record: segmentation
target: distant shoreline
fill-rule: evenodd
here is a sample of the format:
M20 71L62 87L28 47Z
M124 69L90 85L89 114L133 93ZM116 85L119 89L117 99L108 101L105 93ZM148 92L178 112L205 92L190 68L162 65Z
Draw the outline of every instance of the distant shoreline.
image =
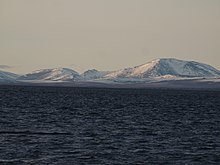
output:
M111 83L91 82L52 82L48 83L40 82L4 82L0 83L0 86L30 86L55 87L69 87L90 88L105 88L126 89L171 89L192 90L216 90L220 91L220 82L205 81L191 80L169 80L171 81L152 82L148 82L128 83L118 83L120 82L115 83Z

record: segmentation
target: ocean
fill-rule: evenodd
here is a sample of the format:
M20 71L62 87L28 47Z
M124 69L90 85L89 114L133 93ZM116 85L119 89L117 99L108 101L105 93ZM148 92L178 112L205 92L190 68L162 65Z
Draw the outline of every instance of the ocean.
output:
M153 89L120 89L86 88L50 87L6 86L0 86L0 164L11 164L20 165L24 164L79 165L89 164L96 165L109 165L113 164L117 165L180 164L220 164L220 91L214 91L185 90Z

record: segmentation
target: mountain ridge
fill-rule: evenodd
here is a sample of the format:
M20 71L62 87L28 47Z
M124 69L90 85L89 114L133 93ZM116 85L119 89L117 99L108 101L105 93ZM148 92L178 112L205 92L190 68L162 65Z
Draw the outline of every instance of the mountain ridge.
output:
M122 69L114 71L99 71L95 69L91 69L84 72L84 73L80 74L76 71L72 69L66 68L62 68L42 69L38 70L25 74L21 76L12 76L10 80L21 81L27 81L31 80L33 81L37 80L44 81L67 81L71 82L78 81L98 81L103 82L107 81L120 82L129 82L142 81L157 80L155 81L164 80L176 79L199 78L220 78L220 71L212 66L202 63L194 61L189 61L172 58L159 58L143 64L136 66ZM8 72L9 76L11 74ZM2 75L2 80L4 79Z

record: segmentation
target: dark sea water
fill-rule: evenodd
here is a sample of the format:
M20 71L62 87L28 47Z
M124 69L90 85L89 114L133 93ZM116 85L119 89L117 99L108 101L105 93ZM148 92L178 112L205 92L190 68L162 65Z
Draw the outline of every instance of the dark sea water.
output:
M14 164L18 165L27 164L42 164L71 165L98 164L102 165L109 164L123 164L127 165L150 164L220 164L220 92L210 91L197 91L146 89L108 89L74 88L36 87L0 86L0 164Z

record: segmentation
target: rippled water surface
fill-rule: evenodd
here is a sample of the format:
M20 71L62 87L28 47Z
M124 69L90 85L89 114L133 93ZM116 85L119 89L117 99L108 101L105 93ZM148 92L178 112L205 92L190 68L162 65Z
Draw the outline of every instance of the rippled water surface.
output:
M66 165L89 164L185 164L220 164L220 92L210 91L157 90L113 89L71 88L35 87L24 87L0 86L0 164L62 164Z

